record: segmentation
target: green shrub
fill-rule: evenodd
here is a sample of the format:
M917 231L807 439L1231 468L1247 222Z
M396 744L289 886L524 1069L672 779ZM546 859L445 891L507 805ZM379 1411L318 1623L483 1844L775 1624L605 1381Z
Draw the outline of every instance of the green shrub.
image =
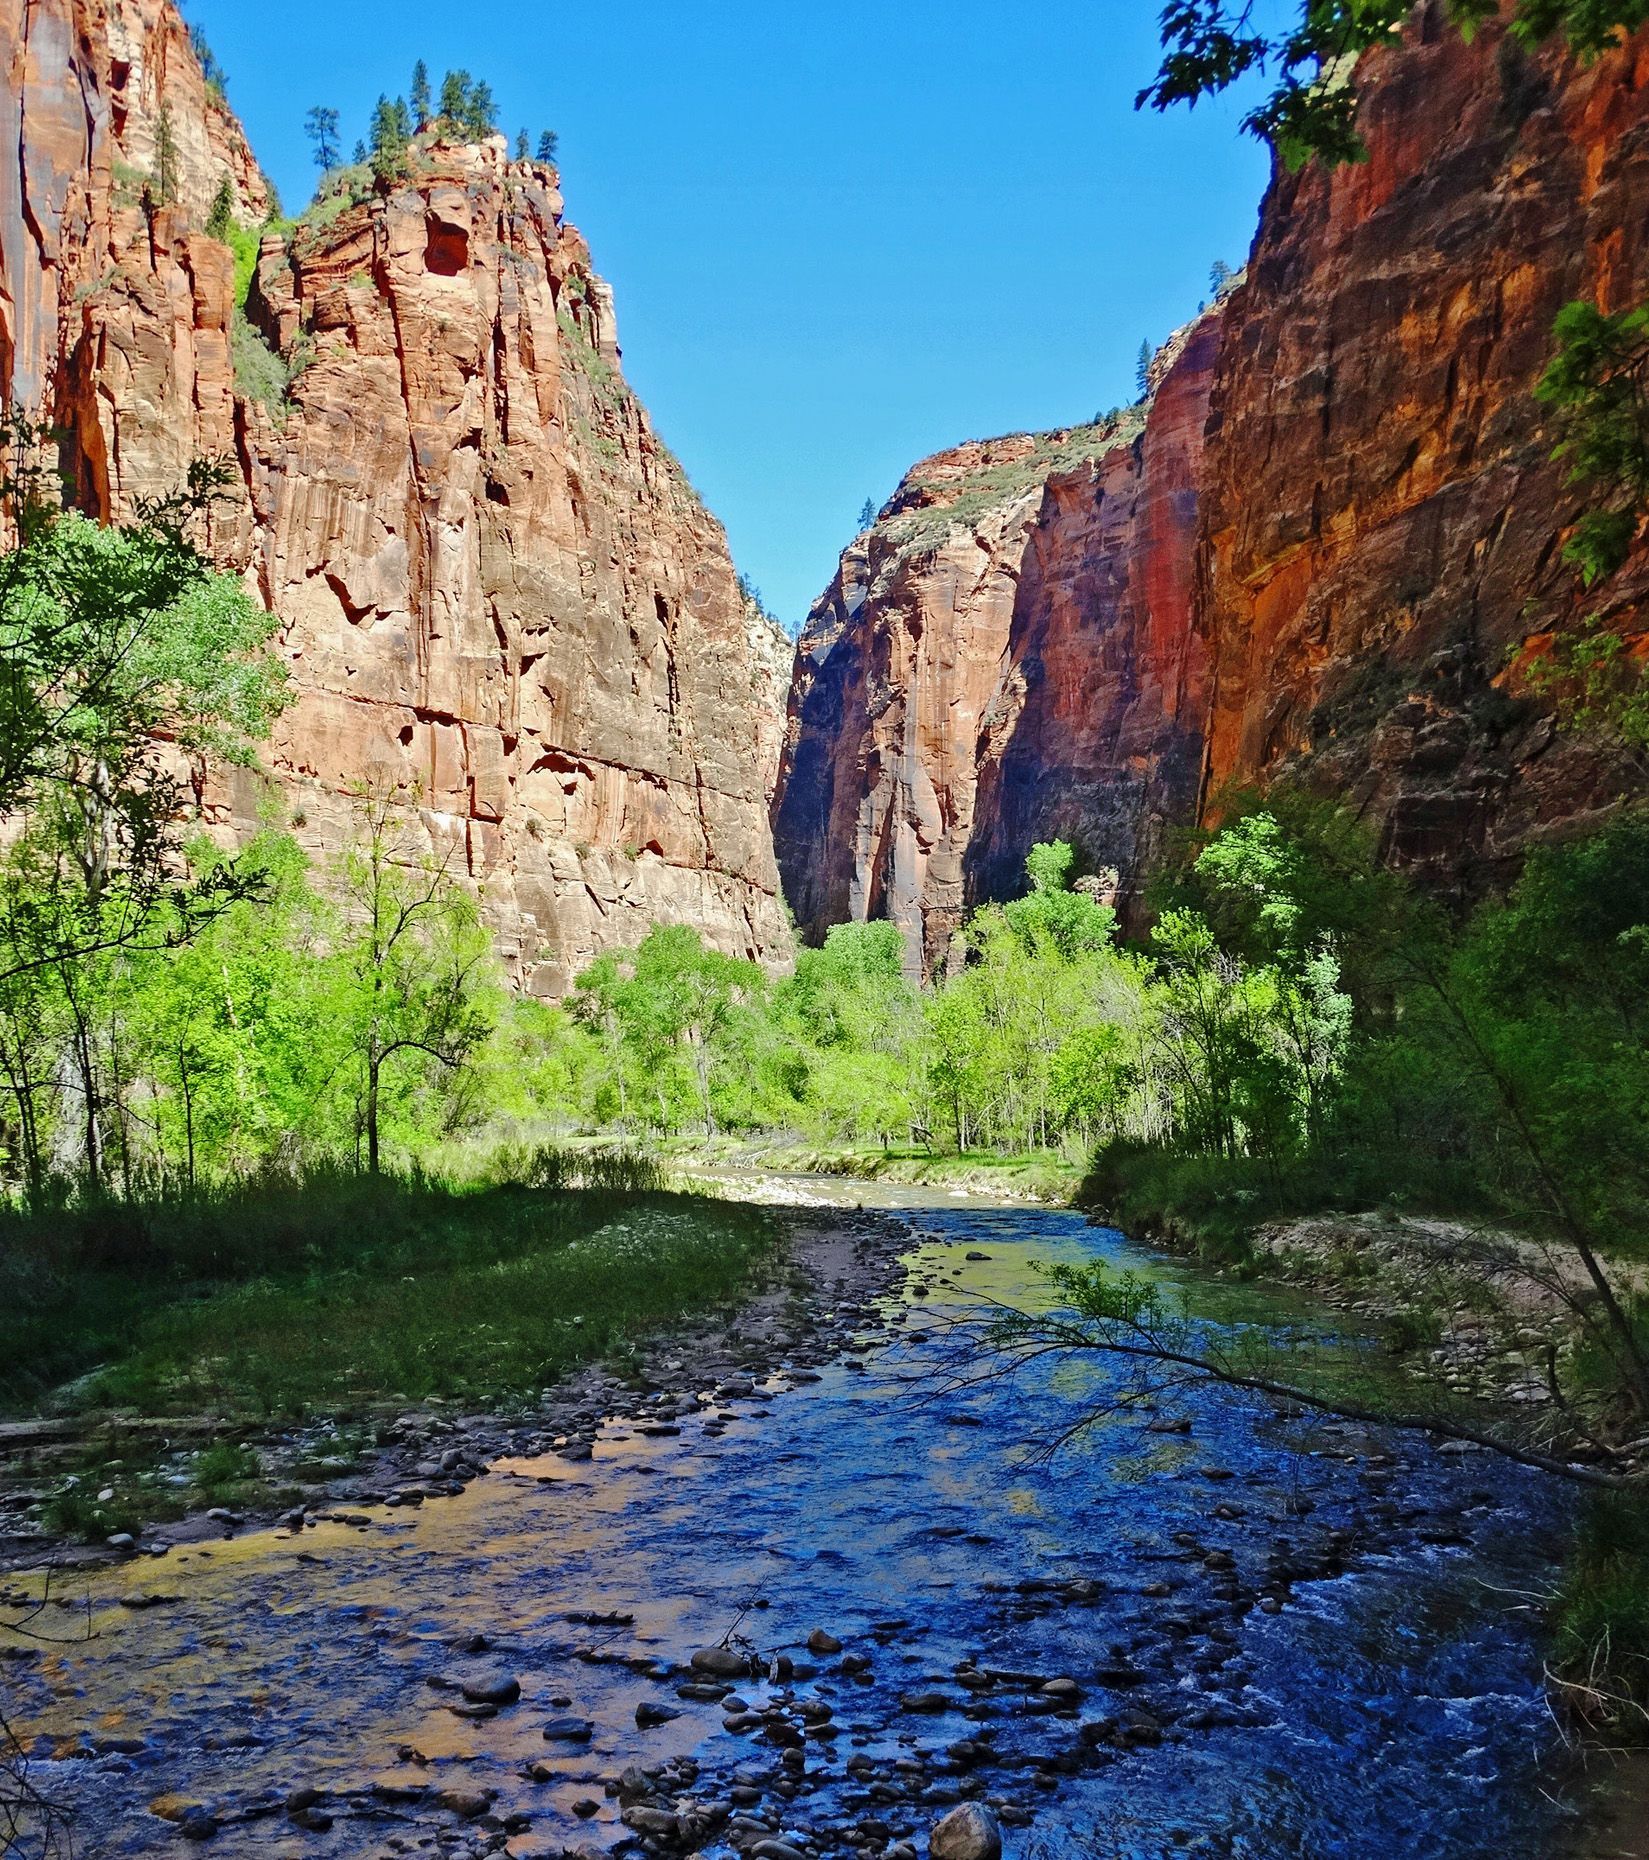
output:
M1565 1702L1583 1720L1615 1737L1649 1741L1649 1502L1639 1495L1605 1494L1592 1501L1578 1525L1565 1576L1552 1611L1554 1674Z

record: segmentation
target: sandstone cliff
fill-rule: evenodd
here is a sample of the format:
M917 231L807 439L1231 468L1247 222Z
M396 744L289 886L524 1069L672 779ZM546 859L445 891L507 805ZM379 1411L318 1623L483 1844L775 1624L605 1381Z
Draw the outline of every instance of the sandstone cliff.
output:
M919 935L930 964L966 906L1017 890L1025 849L1053 832L1073 839L1090 867L1117 866L1126 900L1157 857L1165 825L1216 821L1233 790L1292 780L1345 799L1376 826L1387 858L1456 896L1507 880L1531 839L1584 824L1644 784L1640 767L1605 744L1558 729L1517 668L1582 607L1561 543L1578 510L1533 396L1561 304L1587 294L1611 311L1649 296L1649 32L1587 67L1555 51L1529 57L1491 24L1468 47L1426 0L1400 43L1369 54L1359 72L1367 164L1273 179L1244 281L1162 358L1143 434L1110 451L1097 435L1078 459L1045 459L1028 439L964 448L917 467L873 532L851 544L801 640L774 819L780 864L801 928L812 937L840 918L887 915ZM1642 556L1588 606L1639 637L1649 558ZM910 506L927 507L929 530L908 535Z
M937 966L969 906L1022 888L1024 854L1034 840L1061 834L1077 843L1087 864L1132 872L1157 844L1163 823L1190 814L1200 779L1205 673L1200 645L1187 626L1202 428L1219 319L1211 314L1180 335L1159 358L1150 405L1087 428L967 444L914 466L871 530L853 542L801 634L773 819L786 894L802 932L816 939L832 921L887 916L904 928L913 963Z
M1274 179L1245 281L1231 299L1213 394L1196 607L1214 667L1206 806L1217 811L1221 784L1290 776L1348 797L1380 824L1389 857L1447 887L1471 888L1509 875L1530 836L1568 827L1612 803L1637 778L1599 745L1559 732L1504 674L1509 654L1574 613L1579 596L1559 549L1575 505L1531 394L1551 350L1553 316L1566 300L1594 294L1608 311L1649 296L1649 35L1587 67L1552 51L1530 58L1491 26L1467 47L1431 3L1419 8L1401 45L1369 54L1359 72L1367 164ZM1609 590L1610 608L1629 629L1645 583L1640 568Z
M207 88L168 0L0 0L10 59L0 183L0 376L8 401L49 412L68 432L67 456L88 507L118 517L143 493L176 485L193 455L233 457L240 485L212 519L212 545L278 615L297 694L268 756L302 839L320 849L345 839L353 784L396 784L420 838L475 884L509 965L527 985L557 993L586 957L666 919L695 922L721 947L764 958L787 942L765 814L776 725L752 725L772 693L773 641L738 592L725 541L622 378L610 293L564 214L554 171L509 159L503 139L459 146L420 136L405 179L375 188L366 177L265 241L241 313L231 251L200 229L225 172L248 221L261 216L267 195L237 125ZM246 830L257 817L260 783L244 778L213 799L224 830ZM168 198L156 187L156 126L164 107L171 148Z

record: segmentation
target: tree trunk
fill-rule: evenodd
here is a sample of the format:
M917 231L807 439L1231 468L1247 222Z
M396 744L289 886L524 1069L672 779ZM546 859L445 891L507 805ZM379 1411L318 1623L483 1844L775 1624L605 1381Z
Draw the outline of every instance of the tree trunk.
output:
M376 1177L380 1169L379 1124L379 1061L369 1060L365 1115L367 1144L368 1173Z

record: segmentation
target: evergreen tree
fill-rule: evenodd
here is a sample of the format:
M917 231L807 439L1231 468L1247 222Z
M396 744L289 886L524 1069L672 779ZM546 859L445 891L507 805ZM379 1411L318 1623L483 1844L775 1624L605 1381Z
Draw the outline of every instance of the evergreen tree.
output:
M864 531L873 527L876 519L878 508L873 498L866 497L859 515L859 531Z
M524 161L529 157L530 145L528 132L524 127L518 130L515 145L515 160Z
M323 106L312 106L305 116L305 132L311 142L316 166L324 173L339 165L341 149L339 141L339 116L337 110Z
M558 151L558 135L554 130L546 129L541 131L538 141L536 158L540 164L551 165L556 163Z
M466 127L473 138L480 139L493 133L496 127L497 107L490 85L483 80L477 80L473 85L469 95Z
M439 117L451 127L462 129L467 119L472 79L466 69L446 71L442 81L439 97Z
M155 188L159 204L171 204L175 197L177 185L177 145L172 126L169 106L162 105L157 114L155 132Z
M430 119L432 100L428 72L424 61L420 58L415 64L412 74L409 100L410 104L411 128L414 133L422 129Z
M214 196L205 226L208 235L219 240L227 240L234 221L236 200L231 178L226 171Z
M1150 392L1150 367L1153 357L1153 351L1149 341L1142 341L1136 364L1136 386L1139 399L1144 400Z

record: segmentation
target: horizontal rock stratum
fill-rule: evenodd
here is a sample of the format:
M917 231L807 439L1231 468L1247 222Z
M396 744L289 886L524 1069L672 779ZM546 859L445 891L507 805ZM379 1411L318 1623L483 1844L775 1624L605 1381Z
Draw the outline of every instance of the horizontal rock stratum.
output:
M1649 32L1588 66L1553 50L1529 56L1492 25L1467 46L1428 3L1398 43L1368 54L1358 72L1368 163L1274 177L1243 278L1157 357L1149 399L1118 423L965 445L915 466L870 531L852 542L800 639L773 819L779 862L800 929L811 938L844 917L889 916L906 931L913 960L936 966L967 908L1020 889L1025 850L1053 833L1073 840L1087 870L1115 869L1125 905L1137 897L1171 830L1216 821L1235 790L1291 781L1343 799L1375 825L1388 860L1459 896L1507 881L1531 841L1587 823L1642 787L1642 770L1603 742L1560 730L1517 677L1523 656L1590 607L1630 639L1643 635L1644 553L1587 605L1560 548L1579 509L1534 396L1561 304L1587 294L1611 312L1649 297Z
M297 691L259 773L207 791L206 808L224 833L250 831L273 775L301 840L318 850L346 841L353 785L396 785L420 840L475 886L509 968L523 984L555 994L596 950L637 941L654 921L691 921L722 949L772 960L789 947L766 815L789 655L738 588L725 539L622 378L611 295L564 212L554 169L509 158L505 142L416 141L408 178L342 195L264 242L242 316L230 249L202 229L226 174L243 223L262 222L270 197L240 127L205 78L168 0L0 0L0 379L7 400L60 424L82 505L106 517L129 516L138 497L177 487L194 456L231 458L237 479L211 519L210 547L282 620L278 644ZM171 183L160 200L161 138Z

